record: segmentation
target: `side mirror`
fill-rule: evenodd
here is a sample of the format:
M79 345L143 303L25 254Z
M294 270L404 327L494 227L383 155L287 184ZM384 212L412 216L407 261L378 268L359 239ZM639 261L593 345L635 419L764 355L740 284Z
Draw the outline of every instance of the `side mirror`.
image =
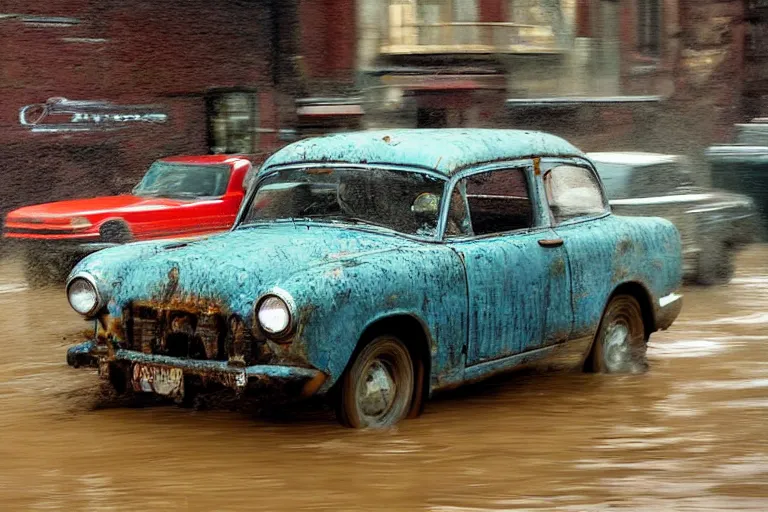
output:
M437 195L430 193L421 193L414 201L411 207L411 211L418 214L427 215L437 215L439 208L439 198Z

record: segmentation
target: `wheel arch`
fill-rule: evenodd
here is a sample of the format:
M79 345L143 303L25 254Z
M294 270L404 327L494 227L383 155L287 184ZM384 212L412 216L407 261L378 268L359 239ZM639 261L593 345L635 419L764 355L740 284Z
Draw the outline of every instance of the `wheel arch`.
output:
M644 285L636 281L629 281L620 284L614 288L604 305L601 320L606 310L612 299L618 295L629 295L635 298L638 302L640 306L643 318L643 322L646 333L646 338L656 331L655 311L653 306L652 295Z
M407 346L415 367L415 386L413 398L408 417L418 416L423 411L425 399L429 396L430 388L432 336L428 327L423 320L413 313L403 312L391 312L372 319L364 328L357 340L355 348L345 367L345 373L366 343L380 335L389 334L397 337Z

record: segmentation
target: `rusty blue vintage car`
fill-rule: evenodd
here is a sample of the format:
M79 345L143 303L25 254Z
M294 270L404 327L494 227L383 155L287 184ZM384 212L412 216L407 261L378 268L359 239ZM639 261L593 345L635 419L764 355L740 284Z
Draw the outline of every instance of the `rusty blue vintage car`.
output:
M637 372L646 369L646 344L651 333L668 328L681 311L681 240L675 225L664 219L613 216L594 166L583 153L563 139L545 133L511 130L443 129L371 131L333 135L296 142L273 154L257 172L231 232L185 242L139 242L95 253L78 264L65 286L72 309L95 323L94 338L67 351L70 365L97 364L102 380L118 393L153 393L184 400L197 393L234 390L234 396L282 394L292 398L325 395L335 405L340 423L353 427L385 427L419 414L431 393L526 365L573 366L600 373Z

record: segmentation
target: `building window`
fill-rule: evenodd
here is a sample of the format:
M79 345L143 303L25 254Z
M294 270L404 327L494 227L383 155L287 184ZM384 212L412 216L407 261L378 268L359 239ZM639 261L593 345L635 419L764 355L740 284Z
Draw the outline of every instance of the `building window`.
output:
M242 91L215 91L208 94L206 101L209 152L214 153L255 153L258 142L257 130L258 124L258 98L256 92Z
M638 38L637 42L638 50L641 54L652 57L659 57L661 50L661 41L660 37L661 27L661 7L660 0L638 0L637 7L637 18Z

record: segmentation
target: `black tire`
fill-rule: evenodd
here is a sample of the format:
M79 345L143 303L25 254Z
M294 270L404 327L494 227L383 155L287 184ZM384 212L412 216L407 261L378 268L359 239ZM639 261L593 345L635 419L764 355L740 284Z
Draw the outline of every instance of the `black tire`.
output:
M701 254L699 260L699 265L697 277L697 283L706 286L725 284L731 281L735 271L734 258L734 252L728 243L722 243L711 248L704 249Z
M385 428L395 425L406 417L411 410L415 387L415 376L413 360L408 349L403 342L394 336L384 335L375 338L365 345L359 352L342 377L337 398L337 418L341 424L353 428Z
M132 239L132 235L127 225L120 221L109 221L100 227L100 236L102 241L106 243L111 243L122 244L130 242Z
M647 369L646 355L648 335L645 328L641 306L637 300L632 295L617 295L611 299L605 310L593 343L591 353L586 365L586 370L601 373L640 373Z

